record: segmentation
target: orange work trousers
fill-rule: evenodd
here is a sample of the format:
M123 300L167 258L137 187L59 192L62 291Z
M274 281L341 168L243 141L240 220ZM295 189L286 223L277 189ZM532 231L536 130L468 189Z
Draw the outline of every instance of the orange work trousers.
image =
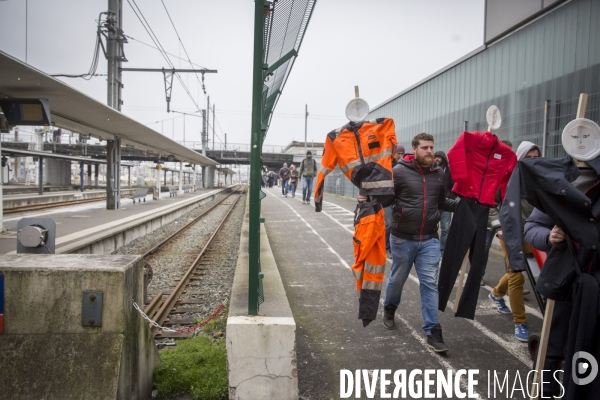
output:
M355 213L355 232L353 238L355 261L352 266L352 270L356 283L356 287L359 294L359 319L363 319L363 327L367 325L376 318L384 276L386 261L384 211L382 206L375 202L358 203Z

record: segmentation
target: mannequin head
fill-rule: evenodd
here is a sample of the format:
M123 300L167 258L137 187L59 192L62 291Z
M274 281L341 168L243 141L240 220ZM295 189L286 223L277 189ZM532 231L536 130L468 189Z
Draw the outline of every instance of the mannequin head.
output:
M600 153L600 127L593 121L584 118L580 118L572 121L566 126L562 133L562 143L565 150L569 155L576 159L583 161L588 161L597 157Z

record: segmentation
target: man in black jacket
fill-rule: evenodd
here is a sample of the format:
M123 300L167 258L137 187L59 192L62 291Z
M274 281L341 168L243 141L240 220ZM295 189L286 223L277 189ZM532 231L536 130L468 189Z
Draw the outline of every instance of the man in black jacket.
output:
M415 159L401 159L393 169L395 194L392 229L390 238L393 262L387 284L383 323L386 328L395 329L394 314L400 303L403 287L414 263L419 280L423 318L425 322L423 328L427 336L427 345L436 352L445 352L449 348L443 343L442 330L438 322L438 299L437 278L440 255L440 245L438 237L438 225L440 217L440 210L453 211L458 200L446 199L444 171L434 163L434 141L432 136L423 132L414 137L412 144Z

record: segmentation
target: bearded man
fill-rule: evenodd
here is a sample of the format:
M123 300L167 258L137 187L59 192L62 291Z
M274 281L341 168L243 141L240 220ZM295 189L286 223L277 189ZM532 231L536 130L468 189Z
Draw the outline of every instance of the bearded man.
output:
M427 337L427 344L434 352L447 352L448 348L443 341L442 329L438 321L438 296L437 279L440 256L440 244L438 234L438 225L440 218L440 210L453 212L458 201L446 198L444 171L434 163L434 137L424 132L414 136L412 143L414 158L401 158L393 169L395 196L390 242L393 262L386 289L383 324L388 329L395 329L394 315L400 303L403 287L414 264L419 279L421 300L421 308L424 321L423 329Z

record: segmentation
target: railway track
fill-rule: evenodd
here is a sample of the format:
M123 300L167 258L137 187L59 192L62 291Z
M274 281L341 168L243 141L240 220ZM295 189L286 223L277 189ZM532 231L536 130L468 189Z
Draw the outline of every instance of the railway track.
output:
M151 321L150 325L157 339L185 338L193 336L194 331L199 328L197 321L207 314L204 306L205 298L209 294L209 290L201 290L203 278L209 267L213 267L218 256L219 249L213 246L219 233L246 190L242 189L231 193L208 208L182 228L147 251L142 256L149 267L153 270L152 264L167 263L172 263L172 269L178 269L181 277L175 284L168 287L163 276L157 292L143 310ZM218 314L224 305L224 298L221 304L204 322L204 324ZM208 219L213 219L212 225ZM173 275L173 270L167 274ZM212 229L209 225L217 227Z

